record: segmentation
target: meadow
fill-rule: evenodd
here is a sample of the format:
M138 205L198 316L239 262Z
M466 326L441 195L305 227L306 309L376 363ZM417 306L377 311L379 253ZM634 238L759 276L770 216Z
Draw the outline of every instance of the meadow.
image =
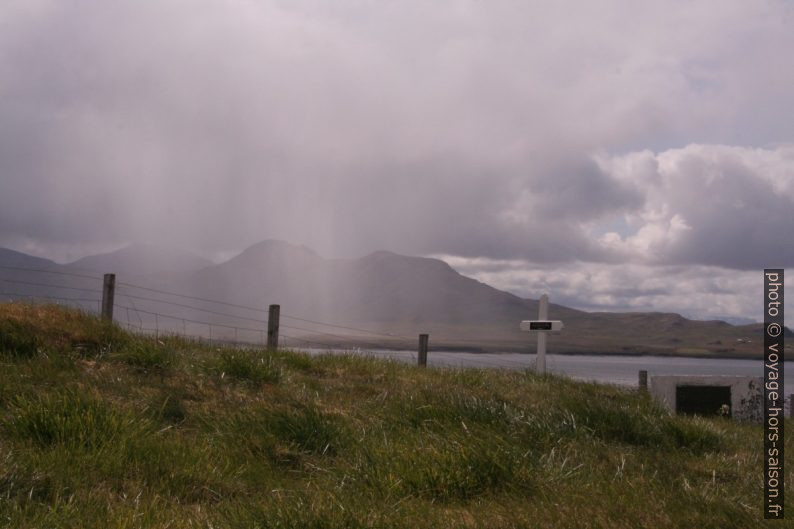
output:
M722 419L672 416L638 390L579 382L556 376L503 370L430 369L343 353L313 357L297 351L223 348L172 337L139 337L87 314L55 305L0 304L0 526L18 528L102 527L223 528L490 528L783 527L786 523L762 520L762 427ZM786 425L787 453L794 453L791 429Z

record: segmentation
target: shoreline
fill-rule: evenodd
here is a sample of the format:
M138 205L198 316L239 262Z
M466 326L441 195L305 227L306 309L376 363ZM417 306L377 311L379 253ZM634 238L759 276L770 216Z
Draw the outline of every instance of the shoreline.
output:
M688 358L733 360L763 360L763 354L760 352L756 354L740 353L733 354L696 352L686 353L671 351L573 351L567 350L559 351L547 351L547 355L572 356L600 356ZM534 345L524 350L506 347L502 348L463 346L459 347L448 345L433 346L432 341L429 348L429 353L436 352L490 355L515 354L535 354ZM370 344L366 347L354 344L343 345L339 344L328 344L328 348L334 350L365 349L388 351L406 351L406 348L390 346L385 344L374 347ZM784 361L794 361L794 351L788 349L784 354Z

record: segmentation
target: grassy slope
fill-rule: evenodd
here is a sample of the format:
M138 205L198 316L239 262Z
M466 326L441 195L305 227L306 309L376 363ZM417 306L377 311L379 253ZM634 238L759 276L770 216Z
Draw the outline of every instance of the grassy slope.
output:
M312 358L296 353L215 349L175 339L159 341L137 338L80 313L53 307L0 304L0 525L8 527L280 527L311 528L364 527L762 527L761 428L719 420L669 417L646 397L621 389L508 371L420 369L396 363L343 355Z

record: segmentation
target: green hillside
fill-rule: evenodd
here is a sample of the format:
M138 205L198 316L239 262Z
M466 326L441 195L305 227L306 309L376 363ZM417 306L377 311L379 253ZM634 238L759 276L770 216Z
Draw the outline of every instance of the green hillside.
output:
M216 348L174 338L156 340L137 337L80 312L55 306L0 304L0 526L18 528L71 527L255 528L580 527L626 528L647 527L763 527L761 427L736 424L727 420L672 417L635 391L519 372L470 369L423 369L403 364L348 355L312 357L297 352ZM788 453L794 453L791 429L787 429Z

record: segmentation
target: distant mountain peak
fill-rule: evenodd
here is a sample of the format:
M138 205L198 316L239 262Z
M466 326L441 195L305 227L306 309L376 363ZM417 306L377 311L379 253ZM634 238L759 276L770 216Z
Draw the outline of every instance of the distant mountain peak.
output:
M367 258L379 258L400 257L406 257L391 251L385 250L377 250L364 257Z
M106 252L108 253L127 254L148 253L173 252L175 251L167 247L163 247L147 243L133 242L113 252Z
M316 254L316 252L310 248L304 245L294 244L284 240L271 238L263 240L248 247L245 251L253 249L301 249L301 250Z
M302 255L315 259L321 259L321 257L312 249L304 245L298 245L277 239L266 239L248 247L230 261L235 261L241 259L247 259L256 257L282 255L287 256L298 256Z
M431 257L411 256L397 253L385 250L378 250L367 255L360 259L363 261L390 262L412 264L419 266L429 266L441 270L457 273L449 264L442 260Z
M33 256L14 250L6 248L0 248L0 265L15 267L30 268L48 268L57 266L56 263L48 259Z
M183 272L197 270L213 264L209 260L189 252L169 247L163 247L146 243L133 243L114 251L88 256L69 264L72 266L104 272L121 273L129 275L146 275L164 272Z

